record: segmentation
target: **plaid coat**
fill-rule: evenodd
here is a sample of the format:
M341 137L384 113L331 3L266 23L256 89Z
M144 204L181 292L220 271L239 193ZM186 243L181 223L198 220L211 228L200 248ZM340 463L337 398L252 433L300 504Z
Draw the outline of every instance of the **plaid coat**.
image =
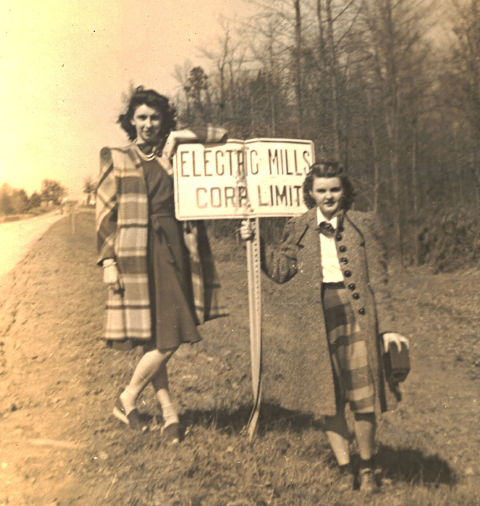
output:
M319 416L336 414L336 406L333 373L326 332L321 292L322 277L320 244L317 223L317 211L315 207L298 218L291 219L286 225L282 244L279 249L271 249L263 254L263 268L269 277L279 283L290 281L291 290L285 289L282 295L285 311L293 321L291 328L292 335L277 334L273 337L274 343L264 348L265 375L264 379L265 395L279 401L284 408L309 412ZM387 268L385 250L382 244L380 226L374 214L347 210L336 236L336 245L346 286L355 285L349 294L358 293L359 299L351 297L350 301L363 338L367 344L368 362L373 375L376 397L376 411L382 412L395 407L398 395L394 386L386 384L381 353L379 334L394 330L394 321L387 281ZM276 316L273 326L282 325Z
M123 148L102 148L100 155L100 176L97 187L96 216L97 244L99 254L97 263L101 265L104 259L111 258L116 260L123 290L118 294L109 289L106 311L105 339L114 340L134 339L151 340L151 318L147 261L148 231L149 223L147 190L141 161L133 145ZM190 254L190 263L196 312L199 323L227 314L220 298L220 286L204 225L199 222L184 222L184 239ZM206 127L172 132L158 161L170 175L173 171L171 160L177 145L182 142L220 142L226 138L226 132L222 129Z

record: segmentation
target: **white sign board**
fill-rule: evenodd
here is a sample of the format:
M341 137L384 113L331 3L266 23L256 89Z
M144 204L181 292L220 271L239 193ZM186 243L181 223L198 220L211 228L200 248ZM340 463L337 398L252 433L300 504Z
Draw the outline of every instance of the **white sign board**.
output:
M223 144L204 145L200 144L180 144L174 159L176 216L178 220L291 216L305 212L307 209L303 202L302 184L310 167L314 162L314 146L312 141L280 139L255 139L247 141L230 140Z

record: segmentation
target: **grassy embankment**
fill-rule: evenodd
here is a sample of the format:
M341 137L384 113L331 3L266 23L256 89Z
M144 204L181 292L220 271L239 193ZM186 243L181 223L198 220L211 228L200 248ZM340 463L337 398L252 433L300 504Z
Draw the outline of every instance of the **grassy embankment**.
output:
M154 417L148 434L134 434L109 414L119 388L125 384L135 365L137 352L126 354L105 349L100 340L105 292L95 260L92 214L78 214L76 232L72 237L68 219L55 224L3 284L0 314L3 360L0 378L0 423L3 428L0 477L7 486L0 504L71 505L195 505L199 506L296 505L351 505L364 503L359 491L338 494L330 485L334 474L332 457L321 429L321 424L307 415L264 409L259 437L251 446L244 431L251 404L246 275L244 253L227 239L213 245L231 316L208 323L202 329L203 343L180 348L170 364L172 394L181 407L187 436L179 447L163 446L156 421L160 414L149 388L144 392L140 406ZM479 345L475 330L478 326L478 273L471 271L453 276L415 272L396 276L395 299L400 327L411 340L412 368L401 407L380 420L378 459L383 468L382 491L369 504L422 506L477 505L479 496L478 427ZM288 315L281 306L281 289L264 279L265 346L273 346L276 333L289 332Z

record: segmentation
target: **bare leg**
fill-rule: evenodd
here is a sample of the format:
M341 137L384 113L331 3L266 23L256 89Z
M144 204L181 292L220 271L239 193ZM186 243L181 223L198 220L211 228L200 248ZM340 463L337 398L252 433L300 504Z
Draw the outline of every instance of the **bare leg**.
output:
M359 474L360 486L360 490L366 494L371 494L376 492L378 488L374 474L373 456L374 450L374 443L376 424L375 413L356 413L354 425L356 437L360 455L360 469Z
M349 435L348 428L345 416L345 405L342 409L341 407L334 416L327 416L325 419L325 425L326 435L340 467L350 463L349 446Z
M159 372L163 365L164 367L168 361L176 350L177 349L167 350L162 350L154 349L145 353L138 363L131 380L124 392L120 396L121 400L125 409L126 414L136 408L135 404L138 397L148 383L152 381Z
M162 414L164 421L164 428L174 423L178 423L179 421L177 412L170 398L168 384L167 364L165 361L160 368L156 376L152 380L152 384L155 390L157 398L162 408Z

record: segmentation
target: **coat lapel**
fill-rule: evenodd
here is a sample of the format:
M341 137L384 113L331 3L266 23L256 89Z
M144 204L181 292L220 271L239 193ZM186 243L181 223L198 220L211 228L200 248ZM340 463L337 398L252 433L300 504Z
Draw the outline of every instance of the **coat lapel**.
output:
M306 212L306 229L299 244L304 247L303 254L305 264L308 264L307 272L313 273L313 277L312 281L316 287L321 285L323 279L321 265L321 256L320 241L317 220L317 211L316 207ZM299 266L300 270L304 266Z

